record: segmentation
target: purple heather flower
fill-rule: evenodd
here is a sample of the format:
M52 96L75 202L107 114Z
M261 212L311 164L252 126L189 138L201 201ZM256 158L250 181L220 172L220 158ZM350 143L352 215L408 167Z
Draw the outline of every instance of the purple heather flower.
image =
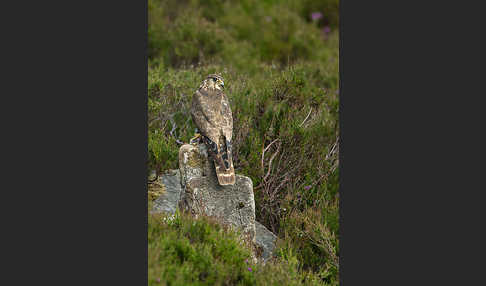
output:
M329 26L325 26L323 29L323 32L326 33L326 34L331 32L331 30Z
M312 187L309 185L304 187L305 190L308 190Z
M250 267L248 267L248 271L252 272L252 268Z
M315 21L321 19L323 16L324 15L320 12L313 12L312 14L311 12L311 17L313 21Z
M156 281L158 283L160 283L160 278L157 278Z
M245 263L248 263L248 259L247 260L246 258Z

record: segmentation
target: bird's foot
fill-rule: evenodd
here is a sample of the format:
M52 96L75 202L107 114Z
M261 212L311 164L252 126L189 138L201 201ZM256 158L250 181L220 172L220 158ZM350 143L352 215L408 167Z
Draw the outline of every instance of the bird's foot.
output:
M194 137L190 139L190 144L195 145L199 144L202 138L200 133L195 133L195 136Z

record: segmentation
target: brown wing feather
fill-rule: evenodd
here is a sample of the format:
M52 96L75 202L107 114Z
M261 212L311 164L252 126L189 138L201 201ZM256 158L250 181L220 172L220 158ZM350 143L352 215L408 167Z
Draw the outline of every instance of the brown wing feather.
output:
M232 141L233 121L232 113L230 105L228 98L226 94L222 93L221 105L222 125L222 132L224 136L224 147L222 153L222 158L225 169L219 168L221 172L217 172L219 181L221 185L231 185L235 183L235 175L232 157L232 150L231 145Z
M205 140L208 147L208 152L213 159L218 180L220 185L231 185L235 183L235 177L234 168L232 160L231 147L232 131L233 123L231 110L228 99L225 94L209 92L205 90L198 90L194 95L192 103L191 114L194 122L202 134L210 140Z
M214 108L214 105L210 102L207 94L203 94L198 89L193 96L191 112L192 119L199 130L201 134L209 138L212 142L217 142L219 133L218 126L218 122Z
M223 128L223 135L227 138L225 139L231 142L232 138L233 124L233 120L232 113L229 101L227 96L223 92L221 101L222 105L222 109L221 111L223 119L222 130Z

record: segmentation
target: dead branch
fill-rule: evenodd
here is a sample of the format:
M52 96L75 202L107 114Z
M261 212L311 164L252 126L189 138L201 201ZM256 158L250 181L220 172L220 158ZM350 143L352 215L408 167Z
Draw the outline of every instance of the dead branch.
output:
M311 106L308 114L301 124L298 126L300 127L304 124L310 115L312 110L312 108Z
M290 180L289 179L287 176L283 181L282 179L282 182L274 189L273 194L279 193L278 192L278 191L283 185L285 183Z
M263 181L267 181L266 180L269 175L271 171L271 168L272 162L276 155L279 153L280 149L281 143L279 143L276 151L271 157L269 161L268 169L267 173L263 179Z
M264 154L272 144L281 139L278 138L274 140L263 150L262 159L264 155Z
M277 140L281 140L278 138L274 140L265 148L263 146L261 161L261 167L264 172L264 157L265 153L271 145L277 141Z
M339 136L337 136L336 140L332 147L331 146L331 150L327 153L329 154L326 154L326 158L324 159L328 160L330 159L332 155L336 154L338 152L339 142Z

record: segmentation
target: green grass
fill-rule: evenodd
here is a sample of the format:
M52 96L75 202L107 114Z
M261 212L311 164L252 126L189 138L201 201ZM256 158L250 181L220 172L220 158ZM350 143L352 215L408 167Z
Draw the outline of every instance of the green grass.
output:
M263 266L252 262L249 244L238 239L238 233L224 228L216 222L208 218L196 219L177 213L173 218L162 215L149 215L148 234L148 248L149 252L148 263L148 275L149 285L301 285L318 285L322 280L319 276L312 273L299 271L298 266L298 260L290 253L281 253L281 258L276 262L270 262Z
M324 60L330 56L323 40L324 27L330 26L331 31L338 27L339 2L335 0L320 1L300 0L273 1L251 0L231 1L217 0L149 0L149 25L148 29L149 45L148 50L150 60L166 66L176 67L209 63L230 64L236 68L255 72L261 62L283 65L299 60ZM323 18L313 21L309 15L313 12L323 13Z
M333 147L339 135L339 64L338 1L265 1L247 0L241 1L149 0L149 69L148 92L149 140L149 169L160 171L178 168L178 141L187 142L194 134L195 126L190 117L189 111L193 92L208 73L221 73L225 80L225 89L230 101L234 119L233 141L235 172L251 177L255 187L256 219L279 236L278 249L283 264L292 262L296 275L292 279L314 274L323 283L333 285L338 283L339 240L337 235L339 226L339 189L338 153ZM324 17L315 22L310 19L310 12L322 12ZM217 281L226 281L222 271L213 278ZM149 263L149 273L162 266ZM163 227L159 235L172 231L172 227ZM167 276L174 286L179 276ZM266 280L262 276L254 276L257 284ZM323 33L323 28L330 25L331 33ZM230 268L239 269L237 264L230 264ZM156 248L149 255L159 255Z

